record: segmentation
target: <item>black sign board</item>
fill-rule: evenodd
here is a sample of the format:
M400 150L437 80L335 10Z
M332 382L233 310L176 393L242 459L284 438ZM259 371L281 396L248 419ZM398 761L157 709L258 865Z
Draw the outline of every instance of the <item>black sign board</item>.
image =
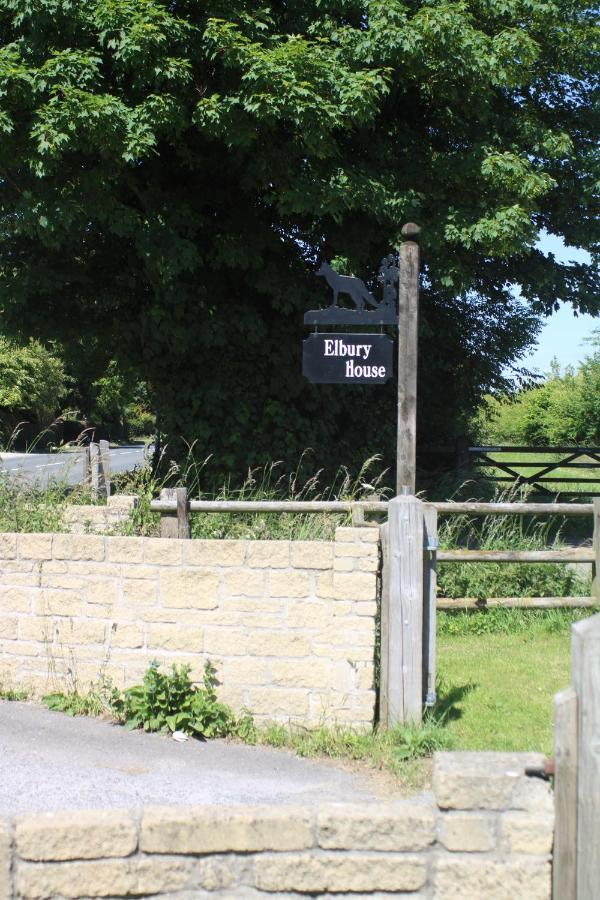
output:
M303 374L312 383L350 384L382 384L393 377L393 341L385 335L377 334L339 333L319 333L311 335L303 341Z

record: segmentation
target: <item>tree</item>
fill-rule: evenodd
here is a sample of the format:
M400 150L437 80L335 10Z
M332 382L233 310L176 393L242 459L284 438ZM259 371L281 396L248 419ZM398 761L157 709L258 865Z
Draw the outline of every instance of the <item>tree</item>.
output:
M269 455L289 459L309 444L333 462L393 446L395 389L309 387L300 376L301 313L327 297L310 274L319 259L346 256L354 273L369 279L378 260L399 240L401 224L410 219L423 225L422 373L419 417L422 441L438 443L458 431L484 392L506 386L502 372L535 338L539 315L549 313L560 298L583 311L598 312L597 269L592 265L561 266L533 248L540 228L564 236L568 243L593 250L599 229L592 210L597 190L597 35L594 4L582 0L265 0L261 5L244 0L0 0L0 299L3 327L68 343L88 334L111 345L115 359L135 368L150 384L167 433L192 440L230 470ZM522 301L513 299L512 284L520 285Z
M479 436L482 440L506 444L559 445L567 443L591 446L600 444L600 330L594 330L590 342L594 350L576 369L569 367L562 373L557 363L553 363L546 379L542 384L520 391L510 402L492 397L488 398L478 422Z
M49 425L59 409L60 400L66 394L66 378L63 364L58 356L45 348L39 342L30 341L24 346L18 346L0 335L0 432L4 440L10 439L18 425L29 421L33 426L33 438L37 429L42 429Z

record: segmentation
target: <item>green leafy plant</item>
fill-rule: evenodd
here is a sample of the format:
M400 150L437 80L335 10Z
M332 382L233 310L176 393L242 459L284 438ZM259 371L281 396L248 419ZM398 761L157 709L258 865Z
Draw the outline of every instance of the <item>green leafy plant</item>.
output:
M150 732L172 732L179 731L203 737L222 737L236 732L237 721L232 709L217 700L215 670L211 663L206 661L203 679L203 687L199 688L190 679L190 667L186 665L178 666L174 664L168 673L161 672L158 662L152 661L145 674L142 683L125 690L117 709L126 728L141 728Z
M109 714L114 711L111 699L102 689L91 689L89 693L83 694L76 690L65 692L54 692L42 697L42 701L50 710L62 712L72 717L79 716L87 716L98 717Z
M29 699L29 691L24 688L16 688L6 687L0 684L0 700L9 701L23 701Z

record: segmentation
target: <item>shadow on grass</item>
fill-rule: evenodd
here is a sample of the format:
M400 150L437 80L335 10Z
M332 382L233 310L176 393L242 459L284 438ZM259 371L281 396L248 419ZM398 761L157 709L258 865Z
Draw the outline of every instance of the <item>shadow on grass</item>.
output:
M480 686L474 682L461 685L449 686L442 684L438 685L436 705L430 710L429 715L432 720L438 724L443 725L461 718L463 714L461 703L469 694Z

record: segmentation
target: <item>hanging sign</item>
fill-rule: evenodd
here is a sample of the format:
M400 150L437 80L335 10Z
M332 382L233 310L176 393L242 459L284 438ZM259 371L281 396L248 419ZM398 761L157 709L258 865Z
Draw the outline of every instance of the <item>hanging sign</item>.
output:
M393 377L393 341L384 335L376 334L341 333L319 333L311 335L303 341L303 375L310 381L314 383L345 384L382 384Z

